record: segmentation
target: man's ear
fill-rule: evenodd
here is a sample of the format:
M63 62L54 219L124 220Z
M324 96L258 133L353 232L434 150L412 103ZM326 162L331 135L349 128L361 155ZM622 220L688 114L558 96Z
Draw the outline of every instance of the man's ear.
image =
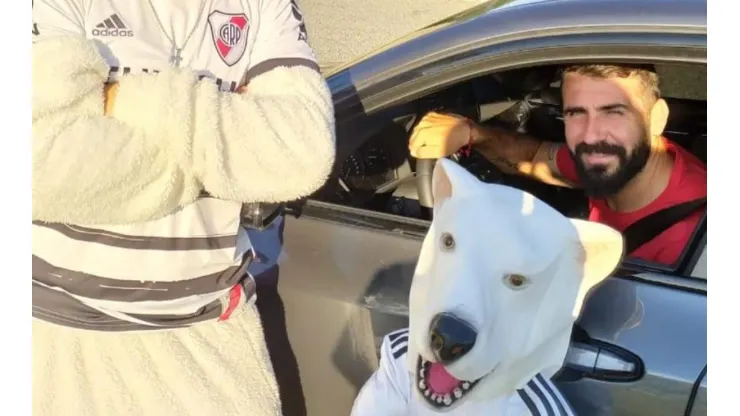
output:
M656 101L651 110L650 115L650 131L651 137L656 137L662 135L666 127L669 115L669 109L667 104L665 100L661 98Z
M582 277L574 311L574 317L579 315L581 308L586 296L592 288L596 286L612 274L620 264L623 258L625 249L624 238L620 232L606 225L594 222L576 219L570 219L571 223L576 229L581 257L578 263L582 268Z

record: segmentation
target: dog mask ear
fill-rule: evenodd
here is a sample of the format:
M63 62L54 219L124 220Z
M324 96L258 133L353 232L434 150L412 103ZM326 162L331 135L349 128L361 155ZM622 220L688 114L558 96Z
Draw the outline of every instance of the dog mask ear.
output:
M436 163L432 176L432 193L434 201L435 209L454 196L459 196L464 193L467 193L474 189L482 183L473 175L460 165L451 160L444 158L440 158Z
M624 254L624 240L621 233L610 227L599 223L576 219L569 220L577 231L579 242L582 248L579 264L583 267L582 278L574 311L574 317L579 315L586 296L590 290L611 275L617 268L621 262Z

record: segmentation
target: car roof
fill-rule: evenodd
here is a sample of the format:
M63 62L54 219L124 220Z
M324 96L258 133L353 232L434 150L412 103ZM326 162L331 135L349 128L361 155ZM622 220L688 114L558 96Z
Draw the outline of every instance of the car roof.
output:
M499 6L491 12L493 12L503 9L518 6L536 3L539 3L547 1L569 1L567 0L514 0ZM485 2L488 3L490 2Z
M461 44L472 44L492 38L537 31L548 28L569 27L608 27L616 25L642 27L653 29L658 27L689 28L706 33L706 0L489 0L402 37L370 53L333 70L328 76L352 69L354 80L360 82L366 78L416 59Z

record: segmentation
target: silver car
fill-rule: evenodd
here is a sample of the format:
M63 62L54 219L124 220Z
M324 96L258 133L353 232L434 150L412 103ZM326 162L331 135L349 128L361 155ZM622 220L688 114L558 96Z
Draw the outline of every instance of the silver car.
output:
M307 200L292 205L285 216L274 224L280 230L254 233L261 257L258 295L272 357L280 382L286 415L303 414L322 416L348 415L358 390L377 366L379 341L385 333L407 325L409 284L423 236L429 225L429 163L412 159L407 150L408 135L415 122L427 111L442 109L464 114L483 122L505 123L548 140L563 140L556 72L558 64L595 61L648 62L656 64L671 113L666 135L706 161L706 83L707 47L706 0L525 0L488 2L439 22L326 75L334 96L338 132L336 169L324 188ZM576 326L564 371L556 378L559 386L580 415L706 415L707 308L706 269L706 223L704 219L678 264L668 267L626 259L618 273L591 295ZM474 156L460 162L484 180L521 187L537 195L570 217L586 215L586 199L580 192L502 174L489 163Z

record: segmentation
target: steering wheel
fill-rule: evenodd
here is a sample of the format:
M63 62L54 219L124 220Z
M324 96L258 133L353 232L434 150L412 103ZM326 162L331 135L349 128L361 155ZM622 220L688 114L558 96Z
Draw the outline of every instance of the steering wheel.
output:
M429 220L433 218L433 193L432 174L438 159L416 159L416 183L419 203ZM475 152L471 152L469 156L462 156L455 154L447 158L459 163L465 161L464 167L476 175L482 181L488 183L503 183L504 179L503 172L494 165L494 164Z
M433 215L433 211L432 176L434 168L438 159L416 159L416 184L419 204L428 219L432 219ZM502 171L491 162L477 152L471 151L468 156L463 156L456 154L446 157L460 164L464 163L464 167L475 174L481 180L488 183L503 183L504 176ZM456 113L476 120L480 118L479 108L476 105L475 109L466 111L457 111Z
M434 201L433 196L432 174L437 161L437 159L417 159L416 166L416 181L419 205L426 210L430 219L432 218L432 213L431 209Z

